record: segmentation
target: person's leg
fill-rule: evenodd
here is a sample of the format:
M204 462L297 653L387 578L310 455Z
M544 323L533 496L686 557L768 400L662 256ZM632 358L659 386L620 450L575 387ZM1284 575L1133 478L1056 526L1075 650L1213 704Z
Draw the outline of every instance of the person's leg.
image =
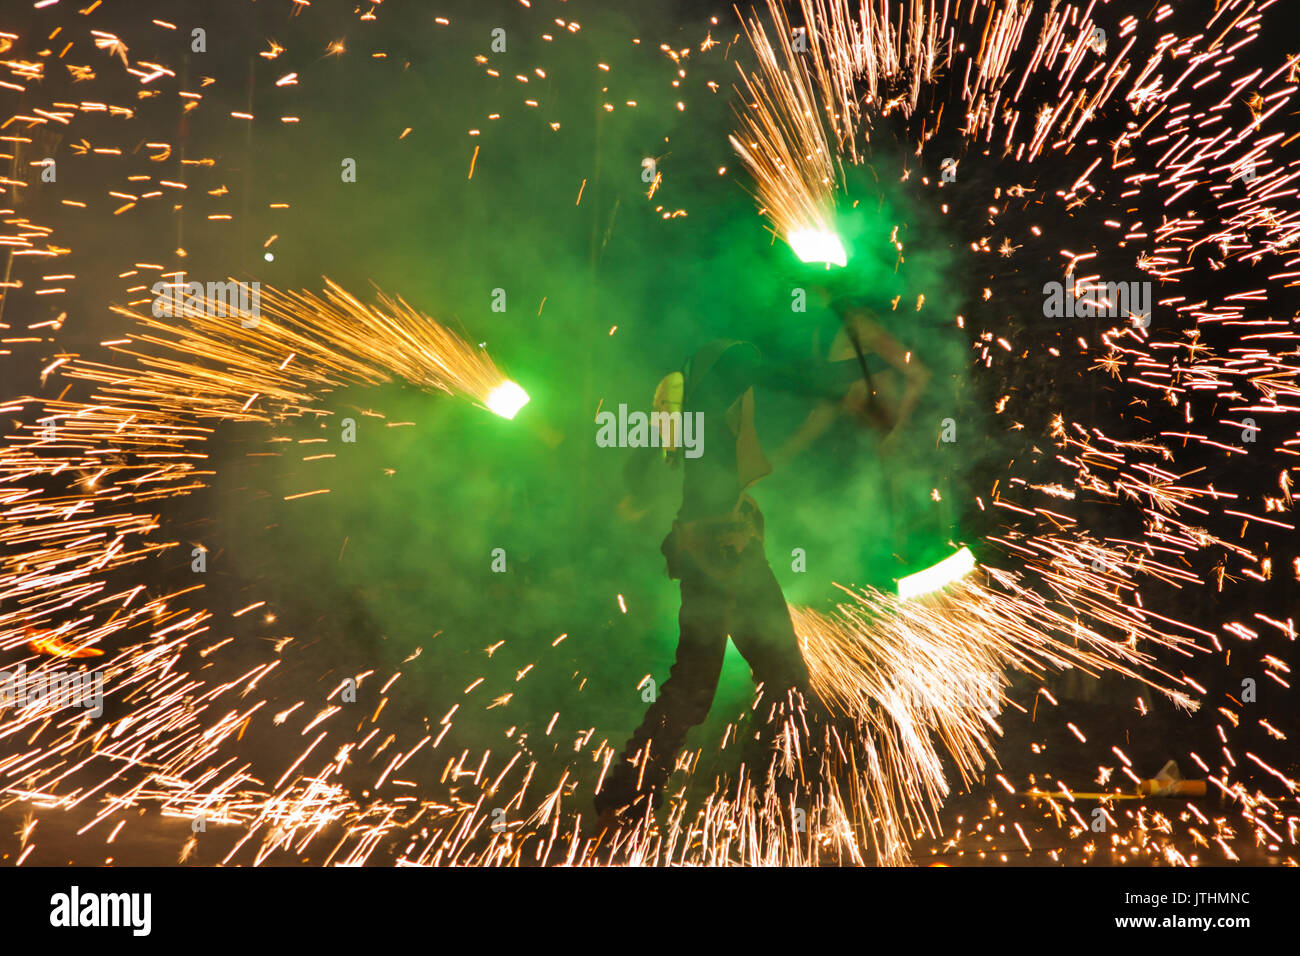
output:
M825 724L825 707L811 688L807 666L802 656L787 603L775 577L760 550L742 581L736 597L737 609L731 637L751 668L755 682L764 685L742 756L753 780L760 788L774 782L784 801L798 780L805 794L817 786L819 756L807 752L816 746ZM797 753L791 752L797 763L792 772L781 771L784 759L778 760L777 748L788 725L798 737Z
M731 636L737 647L750 665L755 681L766 685L772 696L792 686L806 693L810 690L808 669L801 653L787 603L779 585L761 550L757 550L737 588L736 609Z
M731 600L706 581L695 577L683 577L681 584L682 601L679 615L680 635L674 664L669 675L620 757L614 759L594 803L599 814L633 805L637 813L643 813L647 796L657 806L660 791L670 776L688 730L706 719L714 696L725 653Z

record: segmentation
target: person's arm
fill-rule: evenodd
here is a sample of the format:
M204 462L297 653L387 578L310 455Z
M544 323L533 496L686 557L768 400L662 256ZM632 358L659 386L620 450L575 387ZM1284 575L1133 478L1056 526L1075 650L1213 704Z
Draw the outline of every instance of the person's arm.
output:
M815 400L815 405L804 420L773 455L773 467L782 467L824 434L833 424L838 416L847 411L860 392L865 405L866 388L860 365L855 361L802 361L768 371L763 380L764 384ZM873 356L867 356L868 364L877 365Z
M839 408L831 401L821 401L814 408L800 426L781 446L773 455L772 463L774 468L779 468L784 466L824 433L831 425L839 414Z
M878 354L903 377L904 385L903 394L890 429L884 441L888 442L895 437L914 412L931 377L931 372L914 354L910 354L901 343L878 324L869 318L864 310L853 309L846 313L844 319L864 351L869 350Z
M775 453L773 466L786 464L828 430L840 413L848 410L885 433L881 449L888 451L896 441L901 428L914 411L931 376L930 371L883 328L869 318L865 310L850 308L843 313L843 345L831 351L838 360L771 371L764 376L766 384L818 398L819 402L801 425ZM854 355L851 336L855 336L867 364L897 369L905 385L895 411L891 411L879 396L871 393L867 383L858 370L861 364L848 358Z

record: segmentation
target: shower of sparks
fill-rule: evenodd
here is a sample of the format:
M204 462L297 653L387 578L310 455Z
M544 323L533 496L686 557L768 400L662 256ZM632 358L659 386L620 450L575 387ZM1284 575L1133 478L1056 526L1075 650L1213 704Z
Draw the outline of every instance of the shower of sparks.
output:
M743 24L759 72L742 74L744 103L732 142L778 235L832 228L846 164L861 164L874 131L901 117L924 170L940 166L924 147L941 128L963 131L962 176L979 158L1001 178L991 192L970 251L996 276L1073 211L1116 199L1109 247L1062 235L1059 266L1085 290L1102 278L1083 274L1100 252L1133 264L1158 284L1161 322L1121 322L1077 342L1089 363L1124 393L1106 421L1079 422L1065 409L1042 438L1073 478L1064 484L1011 474L977 502L1010 525L989 541L1020 566L1016 575L987 565L941 594L907 602L855 587L832 613L792 609L817 688L852 723L852 734L805 741L798 714L788 717L778 761L790 773L812 758L836 765L800 833L782 824L783 807L744 778L714 787L701 804L684 798L699 752L685 754L665 811L614 842L592 833L588 798L616 754L608 738L552 715L546 731L574 755L567 765L511 723L499 751L441 750L455 719L491 709L509 716L512 688L473 686L414 731L380 723L402 672L346 674L379 698L360 723L340 716L341 676L326 701L272 702L293 637L269 643L264 660L233 674L206 670L234 640L228 623L202 607L202 588L151 586L149 561L187 559L191 546L162 512L165 500L200 490L212 475L206 445L219 421L276 421L315 409L322 394L343 385L404 381L485 404L507 380L483 352L398 299L367 306L331 283L323 295L266 291L255 328L233 318L157 319L141 294L155 279L179 279L179 264L132 266L120 329L98 355L36 356L66 319L0 311L0 354L28 361L59 398L0 398L15 426L0 451L0 653L33 673L94 663L103 672L107 719L41 702L0 709L0 803L92 814L82 833L111 843L142 808L240 833L226 861L301 858L331 864L497 865L626 863L648 865L908 861L915 840L939 834L943 798L979 777L1001 786L981 819L958 818L942 852L986 857L981 841L999 826L1058 860L1070 840L1086 857L1193 864L1199 855L1170 834L1227 861L1251 841L1282 855L1298 843L1297 782L1233 740L1238 725L1253 722L1284 741L1285 712L1255 718L1234 700L1205 701L1221 714L1219 750L1190 751L1184 765L1233 802L1231 812L1114 806L1104 848L1074 803L1094 788L1055 778L1031 799L1047 803L1060 831L1030 833L1007 817L1018 788L988 772L1002 709L1057 706L1046 686L1026 703L1010 698L1008 674L1118 673L1190 709L1203 691L1170 660L1252 655L1263 681L1289 689L1290 665L1255 648L1264 635L1295 643L1294 618L1258 612L1243 621L1174 620L1145 608L1142 587L1213 590L1299 571L1264 545L1292 538L1300 332L1293 317L1269 312L1269 288L1297 285L1296 139L1283 124L1296 110L1296 61L1250 67L1244 53L1269 25L1286 27L1279 2L1223 0L1186 34L1169 32L1170 5L1119 17L1099 43L1093 4L923 0L894 3L800 0L808 52L796 51L786 9L770 0L770 33L753 17ZM43 81L65 70L78 89L110 71L150 94L166 87L202 116L203 89L183 89L172 67L133 59L134 34L87 28L53 59L42 36L0 35L0 84L25 98L0 127L0 195L8 260L0 305L18 288L57 302L76 277L58 266L70 239L29 218L24 204L60 134L74 153L126 161L137 138L142 171L105 197L64 198L68 208L125 216L193 194L187 179L218 166L154 135L109 132L97 122L137 123L138 103L51 98ZM1189 444L1233 461L1281 462L1275 491L1261 499L1176 463ZM1141 532L1098 540L1062 509L1086 495L1137 515ZM969 328L977 367L993 370L1039 344L1027 335ZM1257 279L1206 295L1183 290L1196 271L1252 266ZM683 78L688 58L720 66L731 44L707 42L698 51L659 48ZM268 772L238 746L249 734L274 734L282 763ZM1108 109L1131 117L1120 139L1099 143L1089 126ZM1262 769L1287 798L1239 782L1237 766ZM105 26L108 6L94 5L68 21ZM27 814L20 863L33 851L38 816ZM542 27L547 44L581 27L559 20ZM517 673L516 685L535 670L568 666L544 655ZM1115 780L1141 785L1117 752ZM356 56L342 40L330 39L326 57ZM1260 427L1249 448L1239 439L1247 418ZM960 781L945 778L940 753L953 757ZM1145 428L1162 405L1179 419ZM187 825L177 859L197 853ZM1059 337L1040 349L1060 358L1068 345ZM266 60L287 51L266 37ZM1089 730L1060 718L1080 742ZM484 54L487 77L505 82ZM371 774L358 788L344 774Z
M744 30L760 70L750 74L740 67L745 103L737 112L738 127L729 140L753 177L756 196L777 233L802 249L808 236L833 236L836 200L843 187L843 163L858 164L866 158L859 135L868 132L874 117L887 116L894 110L915 111L922 86L936 74L940 21L933 7L915 0L900 5L897 24L875 3L850 4L847 0L800 0L804 26L794 30L782 0L767 0L771 33L756 14L744 19ZM839 262L843 249L820 261ZM948 24L961 20L957 9Z
M1117 301L1108 280L1135 269L1154 287L1163 322L1135 309L1077 341L1091 367L1122 384L1113 419L1084 424L1057 413L1046 435L1073 480L1044 482L1007 475L977 506L1005 513L1009 530L988 540L1027 572L1022 580L985 568L1000 583L996 599L965 582L918 607L943 611L916 621L914 607L856 597L831 617L797 612L805 641L822 634L823 655L806 646L820 689L855 715L869 740L912 774L887 775L875 800L900 808L884 837L898 842L923 805L918 792L889 789L890 781L917 781L934 811L948 784L915 768L938 763L927 734L940 741L966 780L991 752L977 715L948 699L899 718L884 705L891 690L879 674L893 647L878 636L903 627L894 656L923 658L936 687L950 679L965 696L1031 661L1097 674L1114 669L1145 682L1156 661L1207 650L1226 659L1225 639L1257 640L1264 628L1293 643L1295 620L1263 613L1212 632L1206 620L1168 618L1144 608L1143 587L1195 588L1271 578L1277 571L1260 538L1294 534L1291 491L1300 442L1295 425L1300 328L1269 291L1298 285L1297 139L1286 127L1297 97L1296 57L1251 67L1244 53L1278 13L1278 3L1217 2L1185 36L1169 31L1170 4L1135 17L1079 3L1032 4L979 0L905 0L896 4L824 0L766 0L766 25L757 12L744 19L757 70L743 68L733 147L750 173L761 212L804 260L803 236L833 234L837 208L849 206L844 169L871 160L877 177L886 166L872 142L893 143L904 160L899 182L920 176L947 217L946 187L988 197L976 224L952 219L954 234L970 230L972 254L1011 260L1044 243L1042 221L1094 218L1102 229L1073 228L1054 262L1017 286L990 278L981 299L996 306L997 289L1030 294L1002 306L1023 314L1006 332L974 331L977 367L1000 370L1003 355L1062 354L1056 328L1045 328L1035 296L1055 271L1068 286L1108 307ZM1295 845L1295 814L1258 812L1276 801L1232 781L1239 760L1226 745L1216 773L1197 753L1189 755L1217 788L1238 800L1259 844ZM1243 466L1246 455L1279 469L1273 495L1233 490L1231 477L1196 483L1203 468L1174 465L1189 444ZM1061 499L1105 502L1138 513L1142 534L1096 540L1062 508L1022 499L1032 491ZM967 620L992 608L997 652L972 658L957 639L965 622L980 648L984 628ZM1206 690L1168 664L1161 688L1186 708ZM1129 118L1120 139L1099 143L1094 127L1116 113ZM1230 696L1218 731L1224 742L1245 716ZM1252 753L1246 758L1294 795L1296 782ZM1193 280L1199 268L1222 274L1211 299ZM1088 665L1060 652L1087 633ZM1277 656L1260 654L1262 674L1290 672ZM1177 421L1154 426L1156 401L1171 407ZM1007 267L991 260L973 267L996 277ZM1209 578L1194 569L1209 558L1220 570ZM1265 445L1260 417L1273 422ZM1006 416L1010 432L1026 427ZM1166 862L1188 862L1171 850Z
M973 783L995 751L990 734L1002 734L995 718L1007 707L1007 673L1018 672L1040 677L1057 670L1076 669L1092 677L1113 671L1143 682L1187 710L1197 706L1176 676L1161 671L1153 656L1111 639L1058 612L1011 574L984 568L988 583L959 580L942 593L906 600L869 589L842 589L850 596L831 615L791 607L816 692L855 723L854 745L864 748L874 769L863 783L867 801L858 817L876 827L875 839L885 861L905 861L910 834L922 829L937 837L937 812L954 784L945 777L942 750L953 758L963 784ZM1150 631L1142 635L1148 642L1185 655L1196 650L1192 640L1169 638ZM1126 625L1123 614L1113 614L1107 624Z
M183 320L153 317L151 308L116 307L112 310L144 327L128 335L132 343L112 346L115 352L135 358L142 372L131 374L118 367L75 361L65 370L69 376L103 383L102 399L143 405L174 414L230 420L264 420L299 414L311 408L322 392L349 384L376 385L402 381L433 390L470 396L486 406L490 400L516 412L526 399L484 352L399 298L379 297L380 305L368 306L328 280L325 294L261 290L258 315L242 310L252 303L242 300L238 306L197 296L185 302Z

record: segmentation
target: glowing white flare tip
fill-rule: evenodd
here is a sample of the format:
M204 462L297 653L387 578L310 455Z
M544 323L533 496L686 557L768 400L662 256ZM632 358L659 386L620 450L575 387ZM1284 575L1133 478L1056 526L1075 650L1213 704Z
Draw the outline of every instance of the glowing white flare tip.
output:
M824 263L844 267L847 263L847 254L839 237L832 230L810 229L791 230L787 240L795 254L805 263Z
M975 568L975 560L973 554L965 546L960 550L932 567L902 578L898 582L898 595L901 601L935 591L957 580Z
M520 409L530 401L528 394L516 383L509 379L491 390L485 400L486 407L495 414L507 419L513 419Z

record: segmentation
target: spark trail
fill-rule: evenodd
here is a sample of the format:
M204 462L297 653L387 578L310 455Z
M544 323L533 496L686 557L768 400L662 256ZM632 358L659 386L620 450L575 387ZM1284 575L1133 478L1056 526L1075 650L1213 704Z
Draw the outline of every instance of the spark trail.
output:
M0 794L44 812L90 812L85 834L111 842L131 810L154 807L170 817L239 828L227 861L281 858L436 865L904 862L918 837L941 833L955 853L982 823L943 826L942 807L955 786L992 775L1000 708L1025 709L1010 692L1011 677L1115 673L1221 715L1215 742L1193 744L1190 759L1233 804L1241 822L1188 810L1131 812L1121 852L1193 863L1169 837L1175 830L1227 861L1253 841L1290 853L1300 829L1291 777L1245 730L1286 741L1285 707L1261 716L1197 683L1190 659L1250 659L1263 684L1289 691L1293 612L1268 606L1212 620L1177 607L1179 594L1242 594L1244 585L1300 574L1291 551L1300 332L1276 291L1296 286L1296 138L1287 125L1298 87L1295 57L1252 65L1246 55L1284 14L1280 4L1229 0L1204 13L1165 3L1128 15L1117 4L804 0L796 14L776 4L741 25L756 65L742 72L740 120L732 138L776 233L829 226L850 207L851 174L869 165L933 203L965 256L968 309L944 318L965 331L995 414L1024 445L972 499L1002 560L945 594L909 605L869 588L847 588L835 612L793 611L818 684L865 732L815 744L834 763L836 784L811 808L807 832L792 834L774 800L741 780L717 784L701 804L683 797L700 754L688 754L667 813L612 846L591 834L585 803L614 750L593 726L508 734L496 753L439 749L470 707L449 703L422 728L384 726L384 705L401 693L401 670L349 674L376 705L363 720L340 720L341 678L324 697L280 702L274 689L296 647L286 636L257 665L224 668L234 626L208 609L200 587L155 587L145 562L190 548L168 521L167 502L199 491L212 477L211 438L221 421L275 422L312 412L323 392L345 385L402 381L484 403L504 377L487 356L399 299L367 306L331 283L323 295L269 292L256 329L231 318L154 318L141 292L182 267L122 259L121 329L89 356L59 346L63 322L31 304L58 301L76 277L68 238L28 215L23 193L34 188L52 134L89 161L133 164L108 196L61 200L88 216L126 216L197 192L183 178L216 167L142 125L139 94L165 88L202 116L205 86L184 87L174 66L135 58L141 32L176 30L167 19L113 22L111 10L41 11L67 29L72 46L44 52L48 32L0 33L4 89L24 96L6 122L4 351L57 388L57 398L5 398L3 410L20 422L0 446L0 647L7 665L53 668L81 659L103 668L110 716L104 723L42 704L0 710ZM1107 282L1134 273L1157 282L1156 314L1048 327L1023 297L1055 279L1107 296ZM1076 393L1034 394L1017 374L1031 358L1095 389L1095 417ZM728 44L703 41L697 51L661 47L677 78L731 67ZM1069 841L1097 850L1073 799L1049 801ZM279 742L270 772L246 755L245 742L260 734ZM790 766L812 757L793 718L780 757ZM550 44L582 29L567 16L538 26ZM573 730L573 758L549 754L543 739ZM1083 505L1118 514L1113 530L1094 530ZM514 686L477 689L502 709ZM793 49L791 23L807 27L808 54ZM98 94L50 93L55 73L72 85ZM565 666L543 651L533 672ZM939 176L945 158L956 160L957 182ZM503 73L485 54L478 62L493 80ZM906 242L880 237L903 260ZM268 37L268 63L285 52Z

